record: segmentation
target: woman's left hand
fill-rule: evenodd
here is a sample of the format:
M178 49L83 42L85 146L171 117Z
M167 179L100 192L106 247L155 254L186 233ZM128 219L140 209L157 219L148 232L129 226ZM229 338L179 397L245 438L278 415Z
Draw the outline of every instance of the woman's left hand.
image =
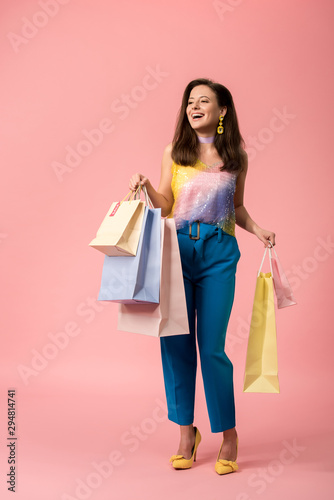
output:
M264 244L265 247L271 247L270 242L274 247L275 243L275 233L261 228L257 228L254 233Z

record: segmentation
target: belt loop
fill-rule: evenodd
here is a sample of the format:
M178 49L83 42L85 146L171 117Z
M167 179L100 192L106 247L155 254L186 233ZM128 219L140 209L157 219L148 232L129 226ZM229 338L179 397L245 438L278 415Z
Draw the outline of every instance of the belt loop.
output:
M189 235L190 239L195 240L199 240L200 238L200 225L199 221L195 221L197 224L197 234L194 238L192 235L192 224L189 225Z
M222 228L219 227L218 230L218 243L221 243L223 239L223 233Z

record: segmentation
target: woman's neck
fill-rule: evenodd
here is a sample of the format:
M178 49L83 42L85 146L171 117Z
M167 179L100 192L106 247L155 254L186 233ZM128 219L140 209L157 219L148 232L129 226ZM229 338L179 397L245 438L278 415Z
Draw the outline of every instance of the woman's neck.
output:
M208 153L216 151L216 148L213 143L200 143L199 146L199 151L204 153Z

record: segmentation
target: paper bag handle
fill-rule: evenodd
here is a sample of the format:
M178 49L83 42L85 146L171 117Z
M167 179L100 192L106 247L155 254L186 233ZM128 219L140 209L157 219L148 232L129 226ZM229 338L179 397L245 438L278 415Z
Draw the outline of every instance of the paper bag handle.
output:
M269 248L270 262L272 258L271 250L273 250L275 254L277 261L280 262L276 251L273 245L272 244L272 248ZM271 242L270 243L271 245Z
M136 195L139 188L139 186L135 192L131 191L124 197L122 201L118 202L121 204L126 200L128 201L132 201L132 200L136 199Z
M273 246L271 242L269 240L270 245L269 250L269 260L270 264L271 274L273 276L272 264L271 259L272 261L272 257L271 248L273 248ZM262 268L266 253L268 249L268 247L266 247L264 253L260 267L258 273L257 278L260 274L261 268ZM276 252L275 253L277 256Z
M140 184L136 191L134 197L134 199L140 199L141 190L143 191L145 199L146 205L149 207L154 208L153 204L147 192L146 186L142 186ZM139 194L138 192L139 189Z

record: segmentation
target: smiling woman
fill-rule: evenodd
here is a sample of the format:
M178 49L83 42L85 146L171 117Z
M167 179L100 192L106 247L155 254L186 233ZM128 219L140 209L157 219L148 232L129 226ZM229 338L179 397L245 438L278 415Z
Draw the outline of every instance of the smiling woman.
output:
M198 144L201 139L207 139L214 135L214 148L217 153L216 158L224 162L222 169L230 171L241 171L244 161L244 141L240 133L236 112L232 96L228 89L222 85L206 79L198 79L189 83L184 93L173 141L173 159L177 164L194 166L198 158ZM224 122L224 133L220 134L216 130L220 116Z
M247 159L231 93L222 85L206 79L198 79L189 83L184 92L173 141L165 149L162 161L161 178L158 190L154 189L148 178L141 174L136 174L131 177L129 185L131 190L136 190L139 185L145 185L154 206L162 208L162 215L174 218L177 230L186 296L190 334L161 337L161 352L169 420L179 424L181 437L177 454L172 456L170 460L175 469L187 469L193 465L201 438L198 428L193 425L198 344L206 399L212 433L224 432L224 437L215 465L215 471L220 475L238 470L237 459L238 438L235 426L235 410L233 380L233 367L224 350L227 327L234 299L236 267L241 255L235 235L235 224L254 234L267 246L275 243L275 233L262 229L252 220L243 204L243 197L247 165Z

